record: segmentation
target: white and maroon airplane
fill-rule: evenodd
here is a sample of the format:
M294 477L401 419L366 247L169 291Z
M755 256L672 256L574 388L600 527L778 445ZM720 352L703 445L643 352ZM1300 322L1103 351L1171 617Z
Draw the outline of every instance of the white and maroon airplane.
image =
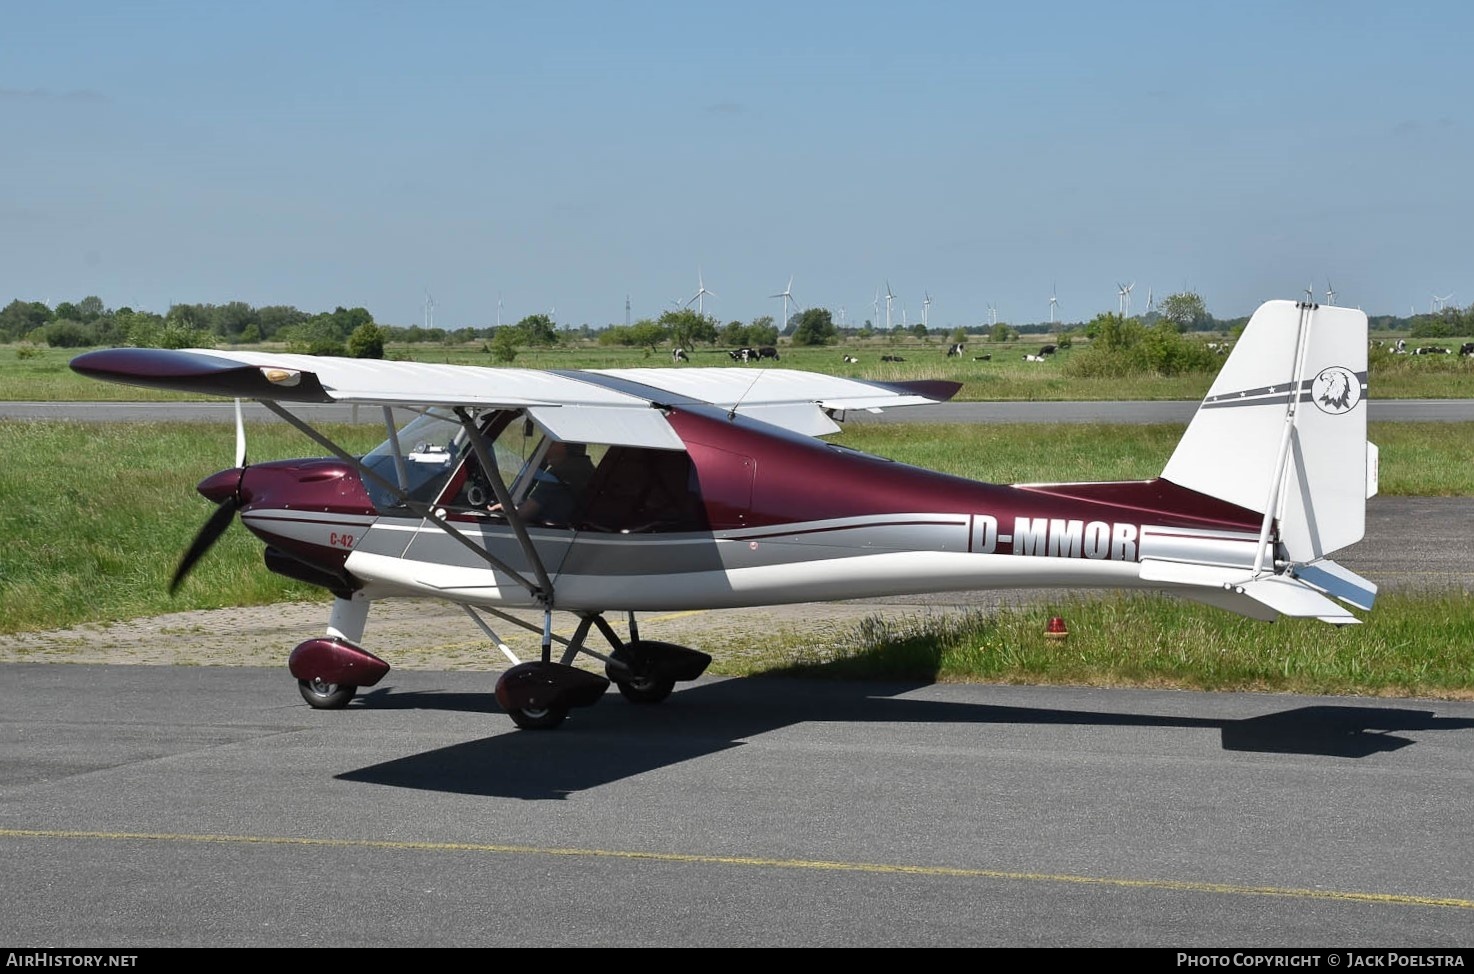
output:
M1363 536L1366 498L1376 492L1377 449L1366 441L1367 319L1359 310L1271 300L1256 311L1160 476L1147 481L995 485L920 469L826 443L844 413L947 400L959 387L947 382L884 383L780 369L697 368L542 371L207 350L109 349L80 355L71 368L102 380L259 401L321 445L332 457L247 465L239 422L237 466L202 480L198 490L219 506L179 565L175 585L237 516L263 541L268 569L328 589L335 597L325 635L295 647L288 665L313 707L341 708L390 668L361 644L371 601L387 597L429 597L459 603L513 664L497 681L496 698L520 728L556 728L574 707L595 704L612 682L631 701L655 703L704 671L712 657L693 649L639 637L634 614L1011 587L1156 589L1255 618L1314 617L1337 625L1358 622L1348 606L1370 610L1377 587L1325 557ZM292 403L348 403L382 406L388 439L369 454L353 457L291 411ZM536 630L508 609L542 609L541 658L522 663L485 621L488 614ZM567 638L552 633L553 610L573 612L581 620ZM621 639L604 618L608 612L629 612L629 639ZM602 661L604 675L572 665L580 654ZM586 642L594 628L610 643L603 653ZM390 407L416 414L398 429Z

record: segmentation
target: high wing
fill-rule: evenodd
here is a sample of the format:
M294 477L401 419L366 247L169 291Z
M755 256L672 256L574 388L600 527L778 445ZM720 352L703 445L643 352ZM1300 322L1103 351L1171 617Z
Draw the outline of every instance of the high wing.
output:
M785 369L754 371L725 368L581 370L558 371L326 357L270 352L123 348L102 350L81 355L71 363L76 372L103 380L177 391L286 403L332 403L422 407L429 405L522 409L559 439L675 450L684 448L660 410L675 404L706 403L803 434L821 435L838 431L831 413L946 401L961 387L951 382L882 383Z

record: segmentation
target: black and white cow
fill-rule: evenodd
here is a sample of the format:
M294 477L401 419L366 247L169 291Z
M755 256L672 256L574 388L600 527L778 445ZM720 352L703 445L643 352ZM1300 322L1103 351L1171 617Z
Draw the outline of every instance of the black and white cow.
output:
M672 352L672 361L675 362L689 361L686 351L680 347L675 347Z
M946 352L946 357L959 357L964 354L965 348L965 343L951 343Z

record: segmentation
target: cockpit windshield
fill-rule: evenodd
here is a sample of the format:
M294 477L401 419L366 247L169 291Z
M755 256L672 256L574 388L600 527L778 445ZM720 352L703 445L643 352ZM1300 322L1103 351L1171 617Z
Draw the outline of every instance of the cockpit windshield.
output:
M362 464L378 476L362 478L374 506L382 512L405 506L401 501L378 477L401 487L413 501L428 504L440 499L453 475L466 459L472 459L473 481L461 487L460 496L451 503L479 507L494 501L489 485L481 483L468 433L455 414L446 409L426 409L363 457ZM518 482L531 479L537 466L529 462L542 444L543 436L529 421L502 413L490 413L476 420L483 432L501 427L490 445L503 483L515 491L525 492L529 485Z
M400 485L413 500L428 503L434 501L468 446L467 434L456 417L447 410L430 409L419 415L397 431L398 452L395 447L395 439L387 439L362 458L364 466L391 483ZM373 505L381 511L402 506L394 494L375 478L363 477Z

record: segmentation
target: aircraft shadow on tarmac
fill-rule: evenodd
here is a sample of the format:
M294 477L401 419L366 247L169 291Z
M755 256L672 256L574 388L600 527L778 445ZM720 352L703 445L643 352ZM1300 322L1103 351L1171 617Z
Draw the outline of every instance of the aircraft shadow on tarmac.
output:
M1395 751L1415 742L1396 733L1474 729L1474 719L1437 717L1432 711L1380 706L1305 706L1243 719L1213 719L896 699L896 695L925 687L923 683L909 684L750 678L702 682L686 687L658 706L629 705L614 692L593 707L575 709L566 723L552 732L514 731L394 760L336 776L344 780L436 791L538 800L555 799L625 778L741 746L745 738L806 721L861 724L869 722L1160 727L1220 730L1223 750L1354 758ZM368 693L353 706L368 709L426 709L500 714L491 693L458 691L393 693L392 687Z

